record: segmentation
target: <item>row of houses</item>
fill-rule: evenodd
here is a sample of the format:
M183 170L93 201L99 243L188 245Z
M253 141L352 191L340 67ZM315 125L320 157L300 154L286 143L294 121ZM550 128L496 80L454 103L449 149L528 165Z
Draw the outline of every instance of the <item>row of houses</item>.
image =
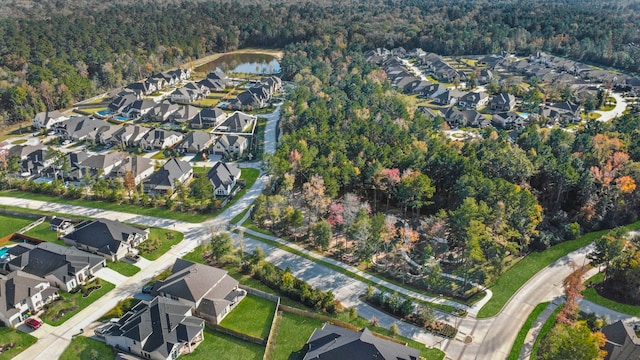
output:
M212 92L225 90L226 87L230 80L225 73L218 69L218 70L209 73L205 79L195 82L188 82L185 86L177 88L169 96L172 102L177 103L188 104L207 97Z
M229 102L224 108L242 110L261 109L269 106L273 96L282 90L282 82L280 78L276 76L263 77L257 82L246 88L246 90L238 94L236 98Z
M129 84L127 88L132 90L141 97L142 96L146 96L166 88L176 86L190 78L191 74L191 69L180 69L182 68L160 73L149 76L146 80L140 82Z

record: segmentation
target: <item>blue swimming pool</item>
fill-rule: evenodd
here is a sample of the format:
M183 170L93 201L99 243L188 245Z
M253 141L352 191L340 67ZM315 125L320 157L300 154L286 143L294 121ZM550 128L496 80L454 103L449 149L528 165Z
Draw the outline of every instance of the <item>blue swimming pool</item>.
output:
M128 121L131 119L124 117L120 116L116 116L113 118L117 121L122 122Z
M47 177L41 177L34 180L32 180L36 183L51 183L53 182L53 178Z
M7 253L9 249L8 247L2 247L4 248L0 248L0 258L4 257Z

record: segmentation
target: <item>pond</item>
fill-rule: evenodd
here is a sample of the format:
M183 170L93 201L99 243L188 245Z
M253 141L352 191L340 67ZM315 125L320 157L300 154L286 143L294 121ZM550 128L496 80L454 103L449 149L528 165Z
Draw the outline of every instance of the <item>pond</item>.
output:
M233 73L231 72L242 73L257 74L266 75L277 74L281 72L280 64L274 56L268 54L248 53L235 53L233 54L226 54L210 62L197 67L194 71L207 73L219 69L227 73Z

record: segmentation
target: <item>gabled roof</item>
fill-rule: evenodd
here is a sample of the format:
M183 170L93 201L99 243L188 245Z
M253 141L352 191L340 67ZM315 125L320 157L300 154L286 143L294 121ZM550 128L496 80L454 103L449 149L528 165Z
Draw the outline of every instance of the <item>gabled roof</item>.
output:
M230 116L220 124L216 131L221 131L239 133L244 132L246 128L256 120L256 117L237 111Z
M219 142L225 149L228 149L233 146L237 144L244 144L248 141L246 137L242 136L235 135L223 134L216 141L216 146Z
M488 98L488 94L487 94L483 92L469 92L462 96L459 101L463 101L468 103L472 103L476 104L480 101L484 99Z
M153 174L147 179L147 183L151 184L155 186L162 186L173 187L175 184L175 180L181 178L185 174L192 170L191 166L188 162L172 158L165 163L162 168Z
M184 139L177 145L178 148L186 150L191 150L200 151L204 149L213 143L214 135L207 132L199 131L192 131L186 135Z
M605 334L606 338L606 342L604 348L607 352L605 360L630 359L636 359L640 358L640 340L630 325L626 324L621 321L618 321L602 328L601 332Z
M8 156L11 157L16 156L20 158L20 159L24 159L26 158L31 154L39 150L42 150L46 148L42 145L40 144L35 146L31 145L17 145L10 148L8 152Z
M220 287L228 277L237 287L238 283L227 275L227 271L209 266L195 263L180 259L176 259L171 271L172 275L163 281L158 282L154 288L157 293L164 293L196 303L198 303L205 297L224 299L228 294L229 289L224 286Z
M80 163L80 167L88 168L96 170L103 169L118 164L128 157L130 155L125 152L114 152L105 154L91 156Z
M207 174L207 176L214 187L216 189L221 186L228 186L234 184L240 174L240 169L234 164L221 162L219 161L211 168Z
M0 313L4 313L6 317L10 317L18 313L18 309L14 306L23 300L41 291L43 286L38 286L40 285L47 282L46 281L34 275L32 275L22 271L14 271L5 275L0 273Z
M134 177L136 177L142 174L150 168L154 168L154 161L148 158L140 156L132 156L127 158L118 166L113 170L114 173L123 175L127 172L130 171Z
M200 108L195 107L191 105L185 105L173 114L173 117L174 121L182 123L183 122L189 121L198 115L201 110Z
M227 80L228 78L226 74L221 70L220 69L216 69L215 71L210 72L207 76L208 79L219 80Z
M91 221L86 221L77 225L74 231L64 236L64 238L72 240L77 243L95 248L103 254L116 254L124 242L128 241L130 235L138 234L142 235L147 233L144 230L116 221L105 219L99 219Z
M156 106L156 102L149 100L136 100L128 107L128 111L137 110L135 111L140 111L152 108Z
M149 111L148 115L154 117L160 117L165 118L169 115L179 110L179 106L166 101L156 105L154 108Z
M420 351L416 349L409 347L387 340L375 336L366 328L358 332L333 325L325 323L321 329L316 329L309 339L307 343L309 349L303 360L325 359L338 360L373 359L388 360L417 360L420 355Z
M156 297L148 303L140 302L127 315L122 317L114 329L109 335L125 337L142 343L142 350L146 352L158 352L165 358L169 356L175 346L192 341L202 330L204 326L204 320L190 316L190 307L167 298Z

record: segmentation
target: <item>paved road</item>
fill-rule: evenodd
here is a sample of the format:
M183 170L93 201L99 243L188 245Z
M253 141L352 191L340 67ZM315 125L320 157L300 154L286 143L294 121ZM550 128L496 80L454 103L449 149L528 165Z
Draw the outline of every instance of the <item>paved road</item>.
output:
M594 111L601 115L597 120L603 122L611 120L619 116L622 116L627 107L627 103L625 99L618 93L614 92L610 92L610 94L616 101L616 105L613 110L607 111Z

